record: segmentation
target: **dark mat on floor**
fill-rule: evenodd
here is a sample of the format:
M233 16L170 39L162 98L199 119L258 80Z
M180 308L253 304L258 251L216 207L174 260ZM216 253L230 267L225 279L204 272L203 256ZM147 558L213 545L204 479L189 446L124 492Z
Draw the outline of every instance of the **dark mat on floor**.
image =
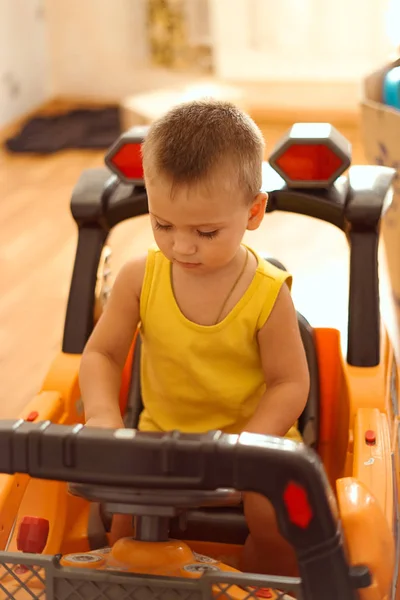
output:
M77 109L63 114L35 117L28 121L15 136L6 140L5 146L11 153L30 153L47 154L67 149L106 149L114 143L121 133L120 113L118 106L102 109Z

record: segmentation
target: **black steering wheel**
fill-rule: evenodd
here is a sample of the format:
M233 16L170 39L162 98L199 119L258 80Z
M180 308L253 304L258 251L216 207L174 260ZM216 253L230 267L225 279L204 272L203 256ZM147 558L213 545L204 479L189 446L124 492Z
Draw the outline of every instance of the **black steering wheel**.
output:
M202 490L165 490L122 488L124 487L78 483L69 483L69 490L73 495L81 497L89 501L103 504L106 511L111 514L128 514L135 518L135 538L142 541L164 541L168 539L170 519L177 516L182 516L188 509L204 507L233 506L241 504L242 494L232 489L221 488L214 491Z

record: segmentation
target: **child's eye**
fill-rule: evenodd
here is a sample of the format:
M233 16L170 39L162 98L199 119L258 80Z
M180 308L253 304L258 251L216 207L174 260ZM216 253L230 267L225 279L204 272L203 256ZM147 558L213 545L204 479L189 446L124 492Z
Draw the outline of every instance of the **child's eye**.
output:
M214 238L218 235L219 232L220 231L216 230L209 232L203 232L198 230L197 232L200 237L204 237L209 239L213 239Z
M161 230L167 231L171 229L173 227L170 225L163 225L157 221L155 221L154 224L156 229Z

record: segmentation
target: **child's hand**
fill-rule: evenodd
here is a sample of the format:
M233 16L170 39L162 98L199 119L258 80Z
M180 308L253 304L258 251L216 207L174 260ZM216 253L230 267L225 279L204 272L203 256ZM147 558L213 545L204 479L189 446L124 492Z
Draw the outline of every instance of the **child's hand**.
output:
M112 416L108 415L104 416L93 417L89 418L85 425L89 427L109 428L113 429L117 429L124 428L124 424L121 416Z

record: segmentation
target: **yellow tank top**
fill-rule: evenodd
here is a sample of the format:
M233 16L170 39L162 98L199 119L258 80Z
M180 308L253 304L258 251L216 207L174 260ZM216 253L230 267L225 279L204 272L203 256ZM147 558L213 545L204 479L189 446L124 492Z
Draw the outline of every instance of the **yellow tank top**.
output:
M144 410L140 418L139 429L165 431L178 430L184 433L204 433L211 430L221 430L226 433L240 433L256 409L265 387L256 334L268 319L282 285L286 281L291 288L291 275L275 267L250 250L257 257L258 265L252 281L243 296L226 317L216 325L208 326L199 325L187 319L179 309L173 293L171 281L171 264L159 250L149 250L140 302L140 329L142 340L141 371L141 381Z

